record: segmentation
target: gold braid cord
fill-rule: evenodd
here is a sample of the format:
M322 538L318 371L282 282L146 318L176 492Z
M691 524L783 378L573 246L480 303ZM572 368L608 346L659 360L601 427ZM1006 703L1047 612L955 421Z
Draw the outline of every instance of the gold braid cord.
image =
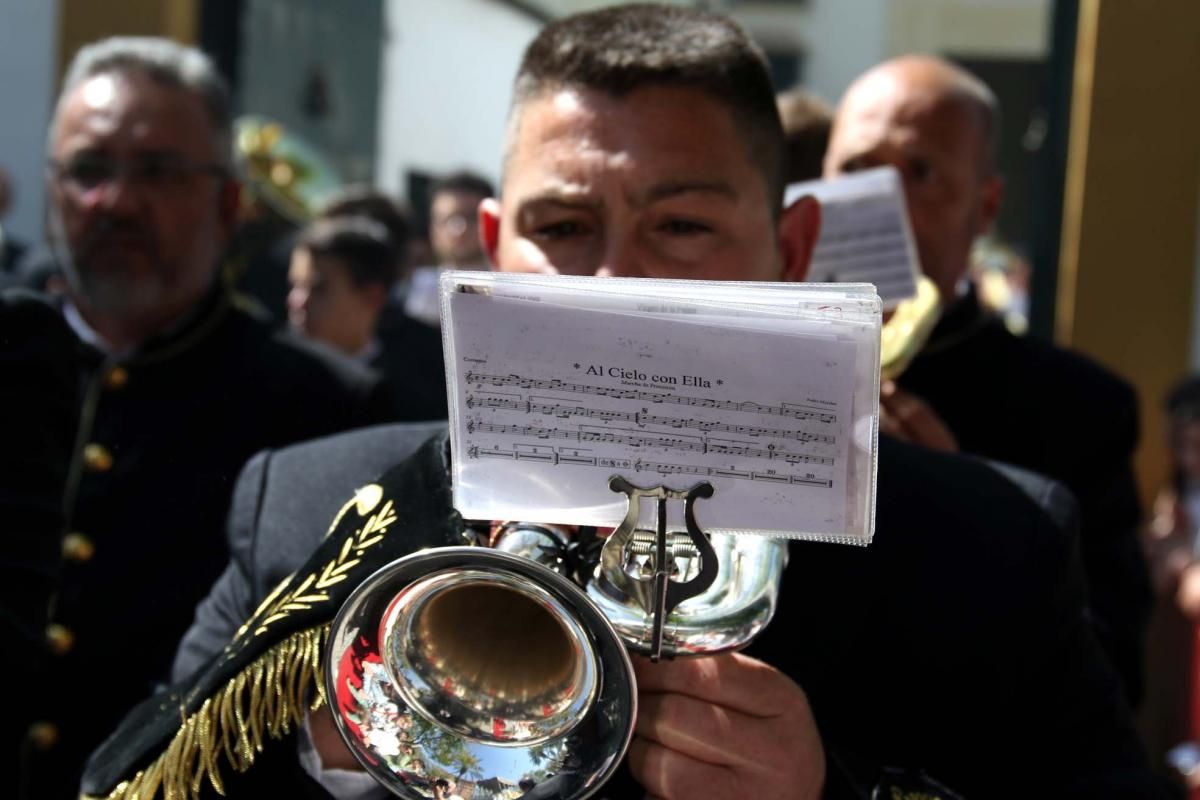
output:
M325 624L295 633L269 649L184 720L165 752L145 769L115 787L106 800L180 800L198 797L205 776L220 795L225 793L217 761L222 755L236 772L245 772L251 767L267 736L278 739L290 731L292 724L301 724L306 710L318 710L325 702L322 656L330 625ZM82 800L101 800L85 794Z
M226 794L217 764L221 755L236 772L246 772L263 749L266 735L278 740L303 720L306 709L316 710L325 704L323 654L331 623L325 623L291 634L250 663L191 714L182 718L180 728L161 756L131 778L118 784L105 798L109 800L181 800L198 797L205 777L220 795ZM271 592L226 648L226 658L232 658L251 638L265 635L274 624L296 612L304 612L329 599L326 590L348 578L366 550L378 545L397 518L392 500L382 503L382 488L373 484L362 488L338 513L326 536L330 535L351 507L366 521L349 535L333 560L301 578L298 573L287 577ZM84 794L80 800L103 800Z

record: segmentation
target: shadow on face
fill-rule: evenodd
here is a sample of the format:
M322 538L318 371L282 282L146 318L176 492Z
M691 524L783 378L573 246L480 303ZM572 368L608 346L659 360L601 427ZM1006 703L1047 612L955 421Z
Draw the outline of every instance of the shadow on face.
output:
M483 235L493 262L503 271L718 280L798 280L807 268L807 253L816 234L811 202L801 226L786 212L780 220L765 177L750 157L749 147L726 107L698 89L649 85L621 97L586 89L566 89L537 96L522 105L509 150L502 202L486 201L481 210Z
M138 70L102 73L85 80L61 101L52 143L50 186L51 211L87 302L114 313L185 307L197 301L211 284L220 252L229 236L233 215L227 175L216 148L218 140L201 98L190 91L161 84Z

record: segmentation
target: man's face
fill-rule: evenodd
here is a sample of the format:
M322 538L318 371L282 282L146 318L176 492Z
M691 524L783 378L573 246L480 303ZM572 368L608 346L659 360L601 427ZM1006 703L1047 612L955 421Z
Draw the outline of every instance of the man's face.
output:
M387 292L382 286L357 287L353 282L348 266L335 256L315 255L306 248L299 247L293 250L289 270L290 289L287 298L289 321L294 328L306 337L323 342L348 355L357 355L369 344Z
M169 309L177 311L192 305L210 286L220 252L227 241L233 221L233 188L215 166L220 161L212 124L200 98L190 91L164 86L138 71L95 75L78 86L63 102L52 144L49 187L51 222L71 258L67 268L76 271L74 283L83 301L97 311L117 315L141 315Z
M486 265L486 258L480 241L477 221L479 204L484 198L472 192L459 190L441 190L435 194L430 206L430 241L439 265L465 267L482 267Z
M838 110L825 161L825 177L886 165L896 167L903 182L910 219L923 272L935 282L944 298L951 299L969 264L969 251L975 238L988 230L1000 206L1001 182L997 176L984 174L984 147L982 123L972 109L951 99L944 88L930 82L909 80L902 74L879 73L852 88Z
M784 280L787 262L794 267L786 277L798 280L807 266L807 252L785 260L781 243L784 228L815 237L815 215L806 213L803 225L777 225L765 180L750 158L748 147L726 108L698 90L648 86L621 98L589 90L552 91L524 102L510 144L501 204L485 203L481 217L492 262L502 271L699 279Z

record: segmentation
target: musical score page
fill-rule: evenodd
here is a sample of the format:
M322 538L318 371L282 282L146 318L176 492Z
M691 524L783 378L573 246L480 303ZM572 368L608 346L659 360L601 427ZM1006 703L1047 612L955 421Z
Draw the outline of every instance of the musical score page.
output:
M915 295L920 268L908 219L903 190L898 173L890 166L825 179L788 185L785 197L785 206L804 195L812 195L821 202L821 229L814 250L807 280L815 282L851 283L864 282L874 284L885 309L892 309L901 301Z
M846 484L850 448L867 446L852 416L856 347L853 340L815 326L811 335L782 334L700 319L694 314L652 316L606 311L457 291L449 296L453 361L450 365L456 507L465 517L615 526L625 513L625 497L608 489L609 477L620 474L639 486L662 484L678 489L709 480L717 491L713 499L696 503L697 520L704 529L846 540L848 508L862 493Z

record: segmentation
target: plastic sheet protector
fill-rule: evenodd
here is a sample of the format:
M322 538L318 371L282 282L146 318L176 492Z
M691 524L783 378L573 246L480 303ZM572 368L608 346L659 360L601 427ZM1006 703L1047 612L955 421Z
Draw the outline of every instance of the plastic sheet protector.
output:
M866 544L873 534L878 410L880 301L872 286L711 282L517 275L455 271L442 274L440 286L450 408L455 505L464 517L615 527L626 512L626 497L609 489L609 478L618 474L636 485L686 489L704 480L712 484L716 495L695 505L698 524L709 532L771 535Z

